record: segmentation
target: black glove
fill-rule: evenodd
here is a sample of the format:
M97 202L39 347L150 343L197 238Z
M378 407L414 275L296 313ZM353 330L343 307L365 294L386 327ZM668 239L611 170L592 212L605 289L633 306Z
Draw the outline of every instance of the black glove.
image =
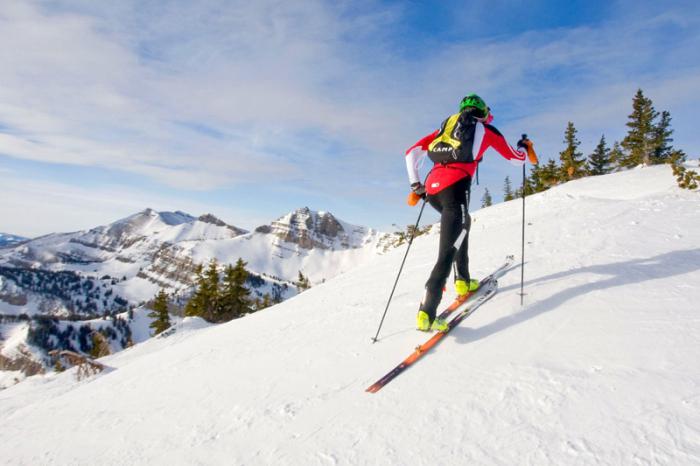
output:
M426 192L425 187L421 182L416 182L411 184L411 190L423 200L426 196Z
M527 140L528 142L528 138L526 134L522 134L522 136L520 140L518 141L517 146L519 148L526 149L527 151L528 146L526 143Z

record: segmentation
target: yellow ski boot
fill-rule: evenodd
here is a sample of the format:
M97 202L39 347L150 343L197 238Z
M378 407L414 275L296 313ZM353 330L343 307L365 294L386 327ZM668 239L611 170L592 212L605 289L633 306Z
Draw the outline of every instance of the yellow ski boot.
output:
M431 327L429 317L427 313L421 310L420 310L417 315L417 325L416 323L417 330L422 331L429 331Z
M433 322L431 326L431 330L439 332L443 332L447 331L449 327L448 323L445 319L437 318L433 321Z
M437 331L442 332L448 330L448 322L444 319L436 318L431 324L429 317L427 313L422 310L418 312L417 319L417 330L424 331Z
M478 280L472 279L468 282L462 279L457 279L455 282L455 290L458 296L463 296L471 292L478 290L480 284Z

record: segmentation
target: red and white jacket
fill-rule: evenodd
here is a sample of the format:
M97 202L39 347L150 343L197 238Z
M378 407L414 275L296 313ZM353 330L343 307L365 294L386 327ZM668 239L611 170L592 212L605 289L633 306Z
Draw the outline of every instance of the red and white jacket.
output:
M435 164L429 174L425 184L427 195L433 195L467 176L473 177L476 171L477 163L481 161L487 149L492 148L506 159L519 166L525 163L527 152L518 150L510 146L501 133L494 127L487 123L477 122L475 129L473 151L474 162L468 163ZM418 170L427 154L429 145L435 138L440 131L436 131L422 138L406 151L405 158L408 175L411 184L422 181Z

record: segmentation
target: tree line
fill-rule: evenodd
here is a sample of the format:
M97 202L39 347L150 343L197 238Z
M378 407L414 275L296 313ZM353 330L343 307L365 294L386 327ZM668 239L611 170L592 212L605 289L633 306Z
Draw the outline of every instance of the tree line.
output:
M193 293L185 305L184 312L185 316L200 317L211 323L223 323L266 308L281 301L281 296L278 292L273 296L266 292L261 298L253 298L250 291L246 285L247 281L261 282L262 278L247 271L246 267L247 263L239 258L235 265L229 264L224 267L222 272L220 265L216 259L212 259L206 267L199 265L196 269L196 279ZM155 297L151 306L151 311L148 315L152 320L150 326L153 330L155 335L162 333L171 326L169 311L170 295L162 288ZM300 293L312 287L309 278L299 271L297 280L294 284Z
M523 196L523 189L525 196L544 191L558 184L583 177L601 175L640 165L671 164L680 187L690 189L697 189L700 179L697 173L683 168L682 164L686 159L686 154L672 146L671 114L666 110L659 112L654 108L652 100L644 95L642 90L638 89L633 99L632 110L627 122L628 132L622 141L616 141L610 146L603 133L593 152L586 156L579 150L581 142L577 138L578 131L573 122L568 121L564 134L564 148L559 154L559 160L548 159L547 163L534 165L525 180L524 186L514 190L510 178L506 176L503 186L504 202ZM493 197L487 188L482 198L482 207L493 205Z
M0 294L4 294L7 301L16 305L26 305L30 292L38 294L44 299L40 304L39 311L46 314L58 311L62 308L73 317L88 318L94 318L126 310L129 304L127 300L114 293L109 281L112 277L99 279L84 276L72 271L53 271L27 268L0 266L0 277L15 283L21 290L16 293L6 290L0 285Z

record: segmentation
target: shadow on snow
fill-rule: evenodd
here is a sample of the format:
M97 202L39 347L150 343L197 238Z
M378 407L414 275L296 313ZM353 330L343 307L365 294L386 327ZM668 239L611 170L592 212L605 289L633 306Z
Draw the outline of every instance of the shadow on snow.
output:
M516 314L502 317L491 323L478 328L458 327L451 332L459 343L467 343L479 340L519 324L560 307L568 301L591 292L637 283L676 276L700 270L700 249L669 252L650 258L637 259L609 264L590 266L559 272L530 280L525 282L525 289L532 285L583 274L603 276L599 279L591 276L591 281L586 283L562 290L548 297L531 304ZM499 289L499 294L520 289L520 283Z

